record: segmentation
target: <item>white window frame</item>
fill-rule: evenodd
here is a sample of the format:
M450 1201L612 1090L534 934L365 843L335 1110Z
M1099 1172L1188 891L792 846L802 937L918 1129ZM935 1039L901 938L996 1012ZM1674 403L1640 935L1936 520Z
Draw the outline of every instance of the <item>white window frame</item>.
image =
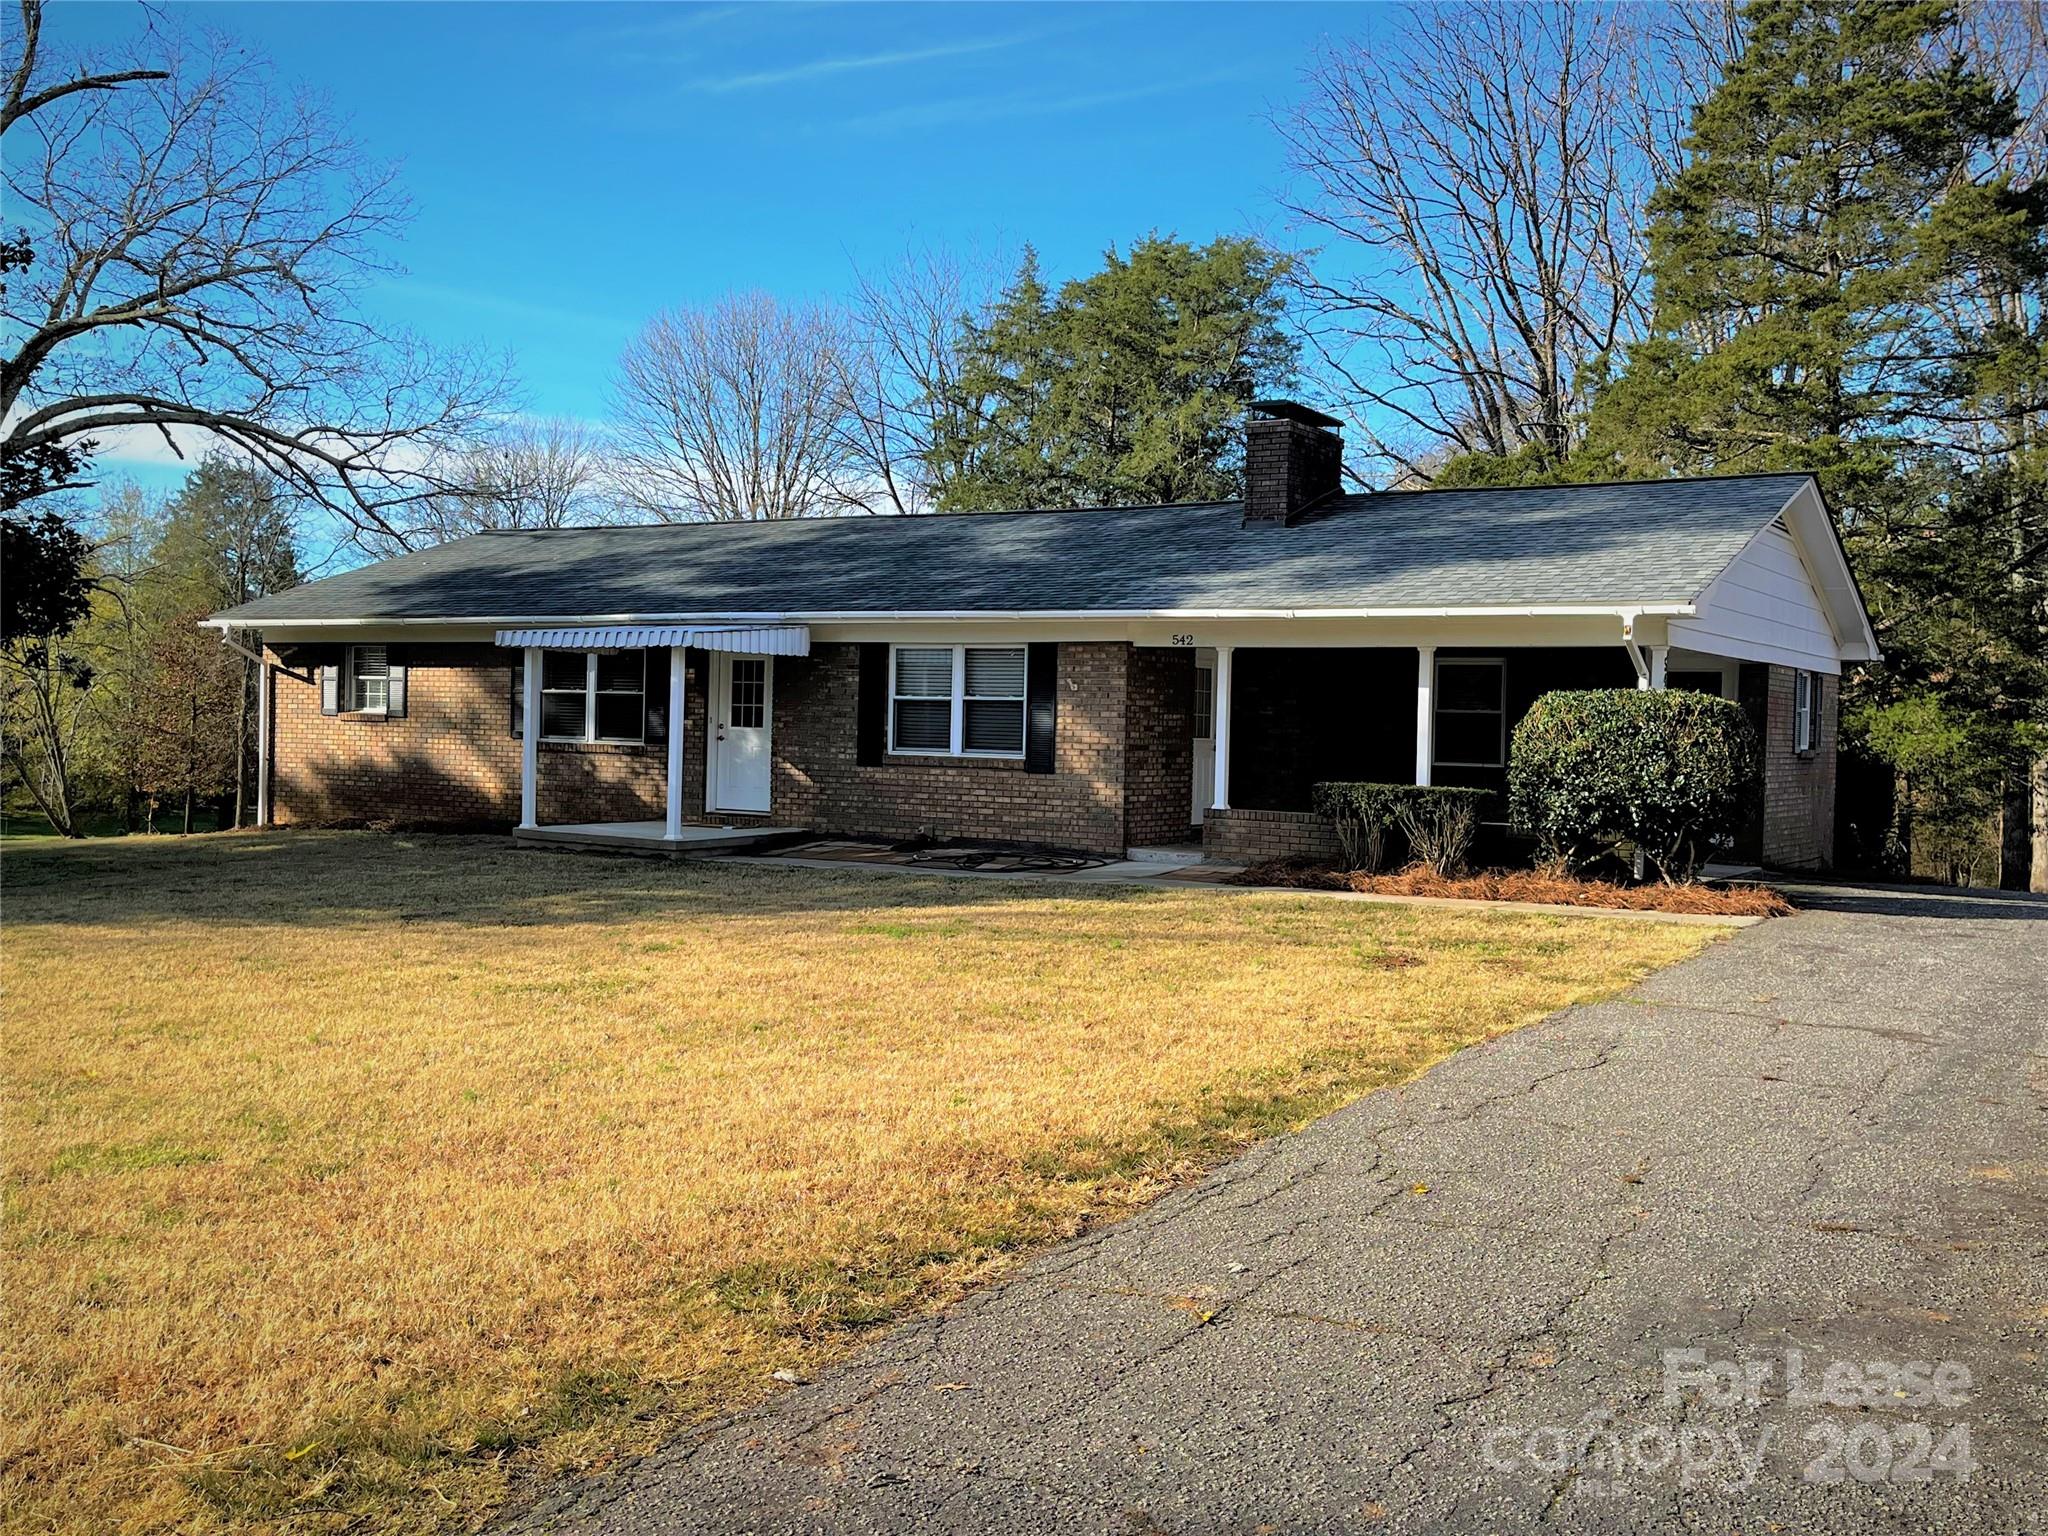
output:
M388 715L391 674L388 647L383 644L349 645L347 649L342 683L346 702L340 712L376 716ZM384 703L374 706L362 705L357 702L358 683L362 680L359 659L365 652L377 652L383 668Z
M1497 770L1505 768L1507 757L1507 725L1505 656L1437 656L1432 681L1432 708L1434 717L1431 734L1432 766L1464 769ZM1444 734L1434 724L1447 715L1473 716L1478 715L1497 715L1500 727L1495 761L1479 762L1446 759L1436 752ZM1448 666L1492 666L1499 677L1498 708L1489 710L1454 709L1444 706L1443 669Z
M888 747L890 755L1021 760L1027 756L1030 732L1029 693L1029 647L1023 644L937 644L905 642L891 644L889 652ZM1016 696L975 695L977 702L1017 702L1021 723L1020 746L1016 751L967 750L964 746L966 655L968 651L1014 651L1023 657L1024 692ZM897 652L902 649L952 652L949 746L945 749L900 747L896 741L897 705L902 699L932 701L933 695L900 695L897 691Z
M1804 754L1816 751L1819 685L1817 673L1800 668L1795 674L1794 715L1794 749L1796 753Z
M646 722L646 651L640 649L640 686L638 690L599 689L597 685L598 651L584 651L584 680L581 690L547 687L547 655L552 654L576 654L556 649L543 650L540 658L541 678L541 740L550 742L607 745L644 745ZM600 694L637 696L641 701L638 733L632 736L597 736L597 701ZM579 691L583 701L583 729L578 735L551 735L545 733L546 699L550 694L566 695Z

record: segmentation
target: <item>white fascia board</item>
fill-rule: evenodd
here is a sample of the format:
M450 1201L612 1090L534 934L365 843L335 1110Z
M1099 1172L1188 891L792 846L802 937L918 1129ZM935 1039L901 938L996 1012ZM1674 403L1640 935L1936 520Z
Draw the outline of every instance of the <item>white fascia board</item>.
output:
M1431 619L1549 617L1691 616L1698 611L1694 601L1630 603L1256 609L1190 608L1143 610L1031 610L775 611L712 613L529 615L496 615L437 618L352 617L346 618L281 618L235 621L213 618L200 621L202 627L283 630L380 627L473 627L477 628L649 624L675 625L836 623L1101 622L1203 620Z
M1878 660L1881 653L1860 592L1816 480L1809 476L1793 494L1779 513L1794 541L1809 576L1826 609L1842 661ZM1701 603L1711 605L1711 586L1699 596ZM1751 543L1763 537L1766 530L1760 529Z

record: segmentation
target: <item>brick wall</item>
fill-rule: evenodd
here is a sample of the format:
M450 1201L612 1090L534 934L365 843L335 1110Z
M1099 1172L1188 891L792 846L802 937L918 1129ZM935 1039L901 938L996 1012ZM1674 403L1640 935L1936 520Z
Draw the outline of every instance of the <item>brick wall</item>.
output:
M1130 845L1163 845L1188 841L1192 831L1195 653L1188 649L1134 648L1130 653L1129 685L1126 698L1125 775L1127 840Z
M521 743L510 731L511 654L493 645L408 645L407 712L403 718L321 713L317 669L310 682L275 672L273 703L272 815L279 825L366 821L435 825L514 825L519 813ZM666 747L545 743L539 745L538 817L544 823L661 819L665 811ZM703 683L700 657L693 703L697 796L701 810Z
M1207 810L1201 838L1205 860L1234 864L1251 864L1270 859L1297 857L1319 859L1336 858L1340 850L1334 826L1326 819L1311 812L1233 808L1226 810Z
M775 664L773 820L827 832L907 838L916 835L1020 841L1098 852L1121 852L1126 845L1124 786L1131 647L1121 643L1076 643L1059 645L1054 772L1030 775L1018 759L936 759L893 755L870 767L856 763L858 651L852 644L817 645L807 659L778 658Z
M760 821L852 834L1000 839L1119 854L1130 842L1178 840L1187 836L1191 790L1192 653L1135 649L1119 642L1060 645L1054 772L1029 775L1020 760L893 757L870 767L855 763L858 651L853 645L819 645L808 658L776 658L771 812L762 818L707 813L703 804L711 659L690 651L685 693L684 819L692 824ZM320 714L318 685L276 674L272 813L279 824L354 821L512 825L519 815L520 743L509 731L511 663L508 653L488 645L409 646L408 714L402 719ZM661 819L665 813L666 747L543 743L539 747L538 815L543 824Z
M274 672L272 792L273 819L282 824L386 820L430 824L514 824L519 808L520 742L509 734L510 663L505 652L481 645L409 646L407 715L401 719L321 714L317 669L309 682Z
M541 824L664 820L666 813L666 745L579 744L543 742L538 747L539 779L536 814Z
M1822 693L1816 749L1805 754L1795 751L1796 674L1792 668L1771 665L1763 699L1765 775L1761 827L1761 860L1767 866L1792 869L1824 868L1833 862L1839 695L1839 677L1815 674Z

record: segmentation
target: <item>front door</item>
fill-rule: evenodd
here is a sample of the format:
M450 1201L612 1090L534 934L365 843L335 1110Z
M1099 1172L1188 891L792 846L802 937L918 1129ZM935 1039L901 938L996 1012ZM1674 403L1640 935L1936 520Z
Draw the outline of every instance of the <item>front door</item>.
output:
M1214 799L1215 775L1215 750L1213 719L1215 676L1215 660L1213 651L1197 655L1193 712L1193 762L1191 822L1198 827L1204 823L1206 811Z
M714 652L713 657L712 702L712 806L717 811L764 814L770 810L772 683L771 658Z

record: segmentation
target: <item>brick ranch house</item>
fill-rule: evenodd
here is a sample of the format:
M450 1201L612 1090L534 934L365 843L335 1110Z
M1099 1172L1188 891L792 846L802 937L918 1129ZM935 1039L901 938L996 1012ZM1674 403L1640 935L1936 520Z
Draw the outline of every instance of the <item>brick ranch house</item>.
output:
M1206 855L1233 861L1329 847L1330 830L1308 811L1311 784L1334 778L1503 787L1509 734L1536 695L1559 686L1699 687L1745 703L1766 742L1767 774L1745 855L1779 867L1820 867L1831 860L1838 683L1843 664L1876 657L1876 641L1815 482L1798 474L1582 486L1344 494L1336 421L1290 402L1263 402L1250 416L1244 501L1070 511L492 532L369 565L221 613L207 623L261 638L261 823L504 824L525 839L608 834L677 850L779 827L826 833L1003 840L1103 853L1199 840Z

